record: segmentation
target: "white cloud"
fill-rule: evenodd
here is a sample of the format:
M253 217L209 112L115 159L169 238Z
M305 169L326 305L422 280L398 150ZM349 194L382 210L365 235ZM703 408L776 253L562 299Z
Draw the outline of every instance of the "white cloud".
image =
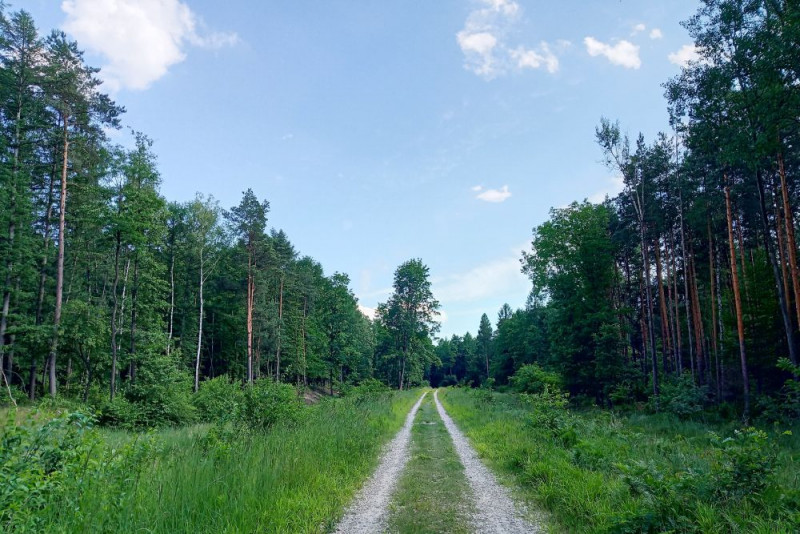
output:
M358 304L358 308L361 313L371 320L374 320L376 316L377 311L376 308L373 308Z
M700 56L695 45L693 44L689 44L682 46L678 51L668 54L668 60L674 64L683 67L687 66L690 62L699 60Z
M626 40L622 40L613 45L602 42L590 36L584 39L587 51L590 55L594 57L602 55L608 59L612 64L632 69L639 69L641 66L641 61L639 57L639 47Z
M661 29L657 28L653 28L650 32L649 34L649 38L654 40L663 38L663 33Z
M471 188L472 191L477 192L481 191L484 188L480 185L476 185Z
M486 32L478 32L472 33L467 30L462 30L457 35L457 39L460 47L466 58L466 62L465 67L477 74L490 79L497 74L495 67L496 60L493 52L498 40L492 33Z
M515 248L509 256L497 259L477 266L465 272L450 275L432 282L434 295L445 305L461 302L468 302L486 298L490 298L509 293L516 293L524 295L529 289L529 282L527 277L521 273L520 259L522 250L528 247L526 243L523 247Z
M589 201L596 204L604 202L606 196L613 197L620 193L624 187L624 180L622 174L607 178L605 186L600 190L592 194L588 198Z
M64 0L60 6L67 16L62 27L90 51L104 56L109 62L101 68L101 76L110 90L129 89L142 90L166 74L169 68L185 59L187 46L216 49L236 44L240 40L236 34L203 31L203 23L187 5L179 0Z
M637 34L645 31L647 26L643 23L638 23L640 24L636 24L633 28L632 35L636 35Z
M476 198L487 202L496 203L501 203L508 199L508 198L512 196L511 191L510 193L506 184L500 190L494 189L488 189L478 194Z
M509 51L510 56L517 64L518 68L522 69L527 68L531 68L536 69L545 64L548 73L553 73L557 72L559 67L559 59L551 52L547 43L542 42L540 46L540 52L533 50L527 50L521 46Z
M558 71L559 61L546 42L542 42L537 49L530 49L522 45L511 49L506 43L507 38L518 21L521 10L519 4L512 0L479 0L481 6L470 13L463 28L455 36L465 58L464 68L488 80L503 75L512 70L537 69L543 66L551 73Z

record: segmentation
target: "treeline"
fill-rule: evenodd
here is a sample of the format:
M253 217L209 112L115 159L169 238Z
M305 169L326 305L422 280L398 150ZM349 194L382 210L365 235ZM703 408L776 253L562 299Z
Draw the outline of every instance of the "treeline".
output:
M357 382L374 375L376 334L370 321L359 311L346 274L325 275L322 266L309 256L300 256L285 233L268 227L269 203L246 190L239 204L225 210L214 199L200 195L188 203L169 202L158 192L161 179L151 141L143 133L134 133L134 148L123 148L109 141L108 129L119 128L124 109L102 92L96 69L87 65L77 44L56 30L46 37L40 36L30 15L23 11L8 13L0 9L0 290L3 294L0 321L0 357L3 388L14 398L64 395L88 402L147 403L153 406L178 406L204 379L223 375L246 384L265 377L300 385Z
M552 210L550 220L534 229L532 251L523 256L524 269L534 283L526 310L500 312L489 375L463 367L462 376L479 381L489 376L502 383L521 365L534 362L561 374L569 390L605 404L650 399L655 406L666 391L674 397L675 388L702 405L734 403L747 418L757 405L759 411L797 414L796 390L783 384L798 372L800 293L796 232L798 199L800 89L800 7L794 2L763 0L705 0L694 17L683 23L694 39L699 57L664 85L673 131L647 143L641 135L632 143L616 123L603 119L595 134L609 166L624 178L624 191L599 205L583 202ZM456 345L475 355L468 337L446 341L439 348Z

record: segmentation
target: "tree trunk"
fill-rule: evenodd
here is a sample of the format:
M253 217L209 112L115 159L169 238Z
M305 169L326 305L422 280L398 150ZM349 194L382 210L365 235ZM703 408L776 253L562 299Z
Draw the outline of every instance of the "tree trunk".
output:
M665 342L662 347L662 364L665 374L669 368L668 361L668 356L672 351L672 344L670 328L668 322L668 315L666 298L662 275L662 268L660 250L660 238L655 243L655 254L658 285L660 311L661 319L662 337Z
M5 352L5 338L7 329L12 289L12 276L14 269L14 254L17 212L17 204L16 199L18 190L19 160L19 154L21 139L20 127L22 107L22 99L18 97L13 145L13 160L11 178L11 182L8 186L9 196L9 218L6 248L7 252L6 263L6 276L3 288L2 311L0 315L0 369L3 369ZM10 377L10 371L6 378Z
M698 383L702 384L705 383L705 379L704 328L702 320L699 293L697 285L697 277L695 265L694 254L690 247L691 260L690 258L690 288L693 305L693 314L695 337L696 367Z
M781 276L783 284L783 288L787 301L787 307L792 306L789 302L791 293L789 286L789 274L787 270L787 263L785 243L783 238L784 230L783 220L780 207L775 202L776 230L778 255L781 271Z
M253 316L254 294L253 263L252 252L248 252L248 259L247 304L247 383L252 385L253 379Z
M204 262L203 251L201 247L200 254L200 269L199 292L199 308L198 331L197 346L195 364L194 389L195 394L199 390L200 360L202 343L203 325L204 303L204 296L203 292L204 288Z
M726 175L725 180L726 184L724 189L726 202L726 208L729 243L732 281L737 321L737 328L741 368L743 383L744 405L744 411L743 418L746 422L749 418L750 400L749 380L745 348L744 329L741 296L740 292L735 247L734 243L735 239L732 221L732 212L730 194L730 186L727 184L728 180Z
M114 268L114 280L112 285L113 303L111 319L111 344L112 358L110 376L110 401L113 401L115 395L116 379L116 371L118 355L117 348L117 316L119 309L118 287L119 277L119 263L121 248L121 236L118 230L116 237Z
M173 336L174 319L175 297L175 286L174 271L175 261L174 242L173 245L173 250L171 255L170 268L170 305L168 327L168 340L166 350L167 357L171 352L171 347Z
M49 385L50 396L55 397L57 389L56 376L56 364L62 307L64 272L65 238L65 216L67 188L68 154L69 149L68 118L65 114L63 118L63 155L61 179L60 209L59 220L59 236L57 270L56 297L53 326L53 331L48 362L50 376Z
M714 246L710 216L707 225L709 245L709 273L710 295L711 318L712 348L715 365L715 370L718 369L719 354L718 353L718 342L716 326L717 324L716 301L715 274L714 261L715 261ZM715 381L718 385L719 379L718 374Z
M282 330L283 323L282 321L283 299L284 280L282 275L280 280L279 297L278 331L276 355L276 371L275 378L276 382L280 382L280 372L281 352Z
M688 275L687 252L686 247L682 198L682 192L679 192L681 249L684 285L684 303L687 325L687 343L689 351L689 356L693 377L694 375L694 362L693 343L692 318L689 301L690 297Z
M680 316L679 295L677 281L678 276L677 273L676 252L673 234L671 230L670 235L670 255L672 282L672 300L674 308L673 316L674 322L675 342L675 358L677 366L676 372L679 377L683 371L682 352L682 339L680 321Z
M796 246L792 209L790 204L784 162L782 152L778 152L778 166L780 178L784 217L784 221L786 229L788 254L794 295L795 309L797 324L800 328L800 276L798 269ZM796 358L791 361L796 364Z
M792 363L797 364L796 348L794 331L792 323L791 316L787 302L787 296L784 292L780 269L778 265L778 255L774 253L770 237L770 225L766 208L765 188L760 171L756 171L756 182L758 191L760 212L765 239L764 239L767 255L772 268L775 285L779 300L779 305L788 347L789 357Z
M132 300L131 313L130 338L129 366L128 375L128 379L132 384L135 380L136 372L136 346L137 314L138 278L138 252L134 260L134 277L131 295Z

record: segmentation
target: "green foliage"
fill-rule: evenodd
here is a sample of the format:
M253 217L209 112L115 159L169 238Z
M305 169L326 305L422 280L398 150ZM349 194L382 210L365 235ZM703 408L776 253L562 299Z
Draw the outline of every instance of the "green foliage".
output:
M293 424L301 421L306 414L306 409L293 386L268 380L260 380L245 388L240 402L236 407L233 416L233 423L251 431L265 431L280 422L286 424Z
M659 408L676 415L682 419L688 419L701 413L703 410L707 401L709 393L708 386L698 386L694 381L690 373L685 372L678 379L664 381L661 385L661 394L658 400L659 404ZM650 402L655 402L652 398Z
M712 427L692 421L682 421L672 414L620 416L608 411L590 410L570 413L566 408L566 399L551 395L529 396L495 394L494 403L480 405L464 390L450 389L440 392L441 401L491 466L515 479L526 497L549 513L556 524L554 530L572 532L795 532L800 501L800 481L796 460L800 445L792 435L774 434L751 428L737 430L726 427Z
M201 382L199 390L191 398L192 404L196 410L199 420L207 422L215 422L229 420L243 400L244 394L241 385L237 382L232 382L227 375L218 377Z
M539 394L545 392L545 390L556 391L560 390L564 384L560 374L543 370L538 364L523 365L510 379L510 383L517 392L531 394Z
M4 532L38 532L51 531L63 515L80 514L87 516L106 513L119 513L126 493L135 491L141 472L156 451L150 439L137 439L118 449L108 449L93 426L92 417L79 412L67 413L51 419L43 424L31 417L18 424L14 412L9 412L8 418L0 429L0 525ZM84 500L87 494L103 495L97 503L98 510L85 509Z

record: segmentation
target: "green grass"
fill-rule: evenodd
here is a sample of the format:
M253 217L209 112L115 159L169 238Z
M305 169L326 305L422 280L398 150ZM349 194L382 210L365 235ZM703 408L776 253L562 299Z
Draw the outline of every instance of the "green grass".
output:
M103 447L126 451L96 470L92 480L82 480L78 488L79 496L71 495L71 507L57 501L44 503L39 513L43 532L248 532L327 532L333 527L359 486L375 468L382 445L398 431L420 391L409 391L346 399L328 400L308 409L309 415L300 423L289 427L279 424L266 433L245 434L231 442L213 437L206 425L142 435L105 430L100 434ZM97 462L103 450L86 461Z
M490 397L457 388L440 392L441 401L488 465L513 479L527 501L546 511L555 532L797 532L800 528L800 439L773 431L763 444L749 448L759 438L757 433L748 434L752 441L721 440L711 435L733 436L733 428L681 421L668 414L622 416L599 410L571 413L563 409L539 411L516 395L495 394ZM774 450L774 471L751 479L747 475L760 473L757 461L767 449Z
M455 452L450 436L436 410L431 393L423 401L412 428L410 459L400 480L391 505L391 515L389 521L389 531L401 533L451 533L455 534L471 532L469 521L473 508L472 499L462 464Z

